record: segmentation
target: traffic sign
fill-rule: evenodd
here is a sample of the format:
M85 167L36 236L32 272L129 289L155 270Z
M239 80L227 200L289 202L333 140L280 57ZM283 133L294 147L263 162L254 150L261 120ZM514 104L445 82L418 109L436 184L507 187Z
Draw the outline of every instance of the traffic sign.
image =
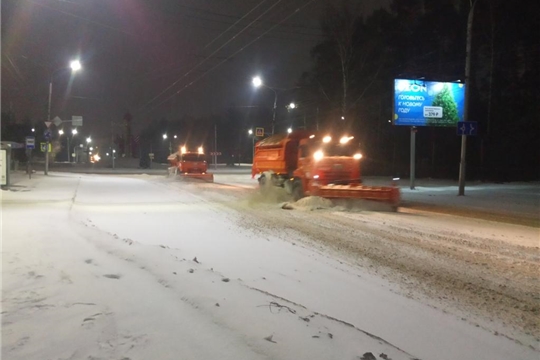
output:
M34 149L35 147L35 137L31 136L27 136L25 140L26 148L27 149Z
M41 142L40 145L41 152L46 152L46 150L45 150L47 147L47 143L43 142ZM52 146L49 142L48 144L48 151L49 153L52 152Z
M53 123L51 122L53 121L45 121L45 124L48 129L51 125Z
M81 116L72 116L72 121L71 119L72 125L73 126L83 126L83 117Z
M57 116L51 121L56 125L54 126L59 126L62 122L62 120Z
M457 135L474 136L478 135L477 134L478 129L478 125L476 121L468 121L464 122L458 122L457 129Z
M50 129L48 129L44 131L44 136L47 141L50 141L52 138L52 133Z
M259 137L263 137L264 135L264 128L260 127L257 127L255 130L255 136Z

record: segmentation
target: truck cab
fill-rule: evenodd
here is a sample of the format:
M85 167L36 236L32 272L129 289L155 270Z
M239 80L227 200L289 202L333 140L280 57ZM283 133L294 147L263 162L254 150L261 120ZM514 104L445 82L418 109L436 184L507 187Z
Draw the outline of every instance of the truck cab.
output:
M183 145L178 152L169 155L168 160L174 170L174 173L178 174L182 178L189 178L200 179L213 182L213 175L208 172L208 164L202 147L199 147L197 152L189 151Z

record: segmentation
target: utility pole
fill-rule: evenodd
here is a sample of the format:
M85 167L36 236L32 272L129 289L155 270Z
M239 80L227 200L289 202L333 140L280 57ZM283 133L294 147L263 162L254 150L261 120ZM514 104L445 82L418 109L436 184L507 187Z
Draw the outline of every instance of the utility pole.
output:
M52 72L50 78L49 88L48 101L48 107L47 122L50 123L51 121L51 115L50 117L51 109L52 87L52 81L54 72ZM46 139L45 158L45 168L44 175L48 175L49 165L49 148L50 140L48 135ZM47 131L49 131L49 126L47 126Z
M217 124L215 124L214 127L214 168L217 169Z
M470 69L471 53L472 31L474 12L474 8L478 0L470 0L471 5L468 16L467 29L466 52L465 77L465 92L463 121L468 121L469 104L470 94ZM465 184L466 160L466 142L467 136L462 134L461 143L461 150L459 174L459 185L458 196L464 196Z

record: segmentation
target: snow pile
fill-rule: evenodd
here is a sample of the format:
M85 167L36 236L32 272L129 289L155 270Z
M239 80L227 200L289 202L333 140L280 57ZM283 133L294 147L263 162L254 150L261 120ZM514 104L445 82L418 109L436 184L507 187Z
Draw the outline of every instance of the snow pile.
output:
M304 210L310 210L308 211L327 209L332 208L334 205L331 200L316 196L308 196L310 197L305 197L293 203L284 203L282 206L283 209L287 209L289 210L293 209Z

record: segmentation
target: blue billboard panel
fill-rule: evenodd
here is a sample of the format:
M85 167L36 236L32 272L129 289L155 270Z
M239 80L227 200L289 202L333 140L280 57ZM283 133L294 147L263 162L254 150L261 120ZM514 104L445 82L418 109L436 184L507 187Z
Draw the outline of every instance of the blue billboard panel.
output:
M394 79L394 116L393 121L394 125L415 126L435 126L456 127L459 120L463 122L464 102L464 94L465 86L461 83L426 81L422 80Z

